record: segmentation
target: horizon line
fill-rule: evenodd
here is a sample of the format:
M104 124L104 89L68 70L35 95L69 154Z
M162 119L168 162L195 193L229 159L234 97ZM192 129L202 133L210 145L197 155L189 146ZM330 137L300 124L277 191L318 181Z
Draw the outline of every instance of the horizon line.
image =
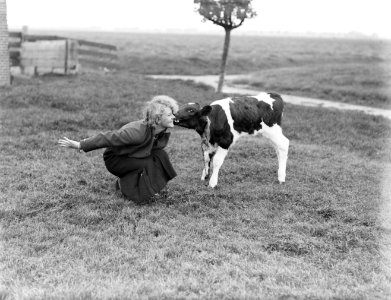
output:
M175 28L157 29L148 29L128 27L112 28L103 28L95 26L87 27L51 27L53 28L21 26L19 30L14 26L10 26L8 31L20 31L24 30L31 31L67 31L90 32L101 32L132 33L148 33L171 34L195 34L218 35L224 35L224 31L216 29L214 30L200 30L196 28L187 28L179 29ZM253 36L281 36L304 37L329 37L352 38L381 39L391 39L391 37L382 37L375 33L368 34L357 31L343 32L315 32L309 31L305 32L285 31L269 31L253 30L239 31L233 31L234 35Z

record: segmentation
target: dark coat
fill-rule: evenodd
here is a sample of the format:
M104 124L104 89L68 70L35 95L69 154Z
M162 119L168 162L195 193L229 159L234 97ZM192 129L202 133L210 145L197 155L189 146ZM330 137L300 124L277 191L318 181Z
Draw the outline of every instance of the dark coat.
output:
M101 148L111 148L111 149L115 155L126 155L129 157L142 158L150 156L152 149L163 149L167 144L169 139L170 133L162 132L158 137L155 143L154 130L153 126L149 126L142 120L131 122L125 125L118 130L99 133L91 137L85 139L80 142L81 149L86 152Z

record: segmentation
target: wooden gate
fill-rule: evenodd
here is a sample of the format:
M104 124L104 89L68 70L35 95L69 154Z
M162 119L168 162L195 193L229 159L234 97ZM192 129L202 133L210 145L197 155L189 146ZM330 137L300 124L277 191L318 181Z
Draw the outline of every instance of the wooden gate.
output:
M19 66L22 73L32 75L38 75L47 73L68 74L78 73L82 71L110 70L114 70L118 69L118 63L117 48L111 45L87 41L56 36L38 35L24 35L19 32L9 32L9 47L12 66Z

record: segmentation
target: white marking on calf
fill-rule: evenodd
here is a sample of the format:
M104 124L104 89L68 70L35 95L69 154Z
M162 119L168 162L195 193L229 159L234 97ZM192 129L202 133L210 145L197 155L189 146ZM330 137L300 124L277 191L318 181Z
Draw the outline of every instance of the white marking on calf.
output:
M232 144L229 146L231 147L235 144L238 139L243 136L248 135L248 133L240 133L234 129L234 124L233 126L234 121L232 117L231 112L229 105L230 103L234 103L233 102L231 98L226 98L224 99L215 101L210 104L213 105L220 105L224 111L227 118L230 129L234 137L233 140Z
M252 97L255 98L259 101L262 101L270 105L270 106L273 111L273 101L274 103L275 99L271 98L269 94L267 93L262 92L255 96Z

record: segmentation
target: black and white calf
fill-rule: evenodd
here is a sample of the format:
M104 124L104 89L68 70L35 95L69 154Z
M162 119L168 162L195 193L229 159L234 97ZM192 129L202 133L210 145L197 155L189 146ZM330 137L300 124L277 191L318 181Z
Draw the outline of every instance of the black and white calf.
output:
M278 179L280 183L285 182L287 157L288 156L289 140L283 135L281 127L281 121L284 104L281 96L275 93L261 93L256 96L248 96L230 97L212 102L212 103L201 108L198 103L189 103L183 106L175 115L176 117L175 124L182 127L196 130L200 135L202 140L201 147L203 152L204 162L204 168L202 173L201 180L205 180L209 174L210 165L212 162L212 172L209 182L209 186L213 188L217 185L219 171L230 148L241 137L245 135L256 135L260 134L270 140L276 151L278 159Z

